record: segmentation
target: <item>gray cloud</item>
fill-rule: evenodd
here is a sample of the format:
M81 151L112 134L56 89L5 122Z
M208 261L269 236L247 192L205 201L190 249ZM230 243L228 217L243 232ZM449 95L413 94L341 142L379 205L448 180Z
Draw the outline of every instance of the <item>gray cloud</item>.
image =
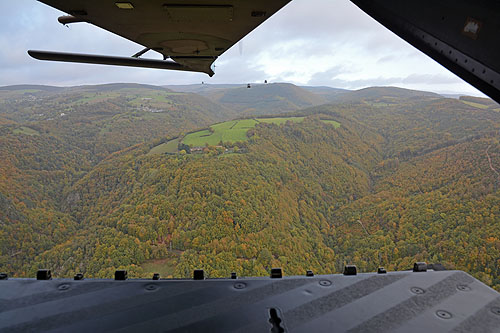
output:
M409 84L422 84L420 83L429 84L440 85L453 84L457 82L457 79L451 75L431 74L413 74L404 78L399 82Z
M332 81L340 74L345 73L348 71L342 66L336 66L324 71L323 71L315 73L307 83L307 85L316 86L326 86L331 85Z
M363 79L345 80L334 76L330 78L330 82L333 82L337 86L346 87L350 89L357 89L372 86L390 86L397 85L405 87L409 87L422 84L435 86L450 85L456 84L457 80L452 76L438 74L434 75L428 74L412 74L405 77L374 77ZM318 83L309 83L312 85L316 85ZM335 71L329 74L334 75Z

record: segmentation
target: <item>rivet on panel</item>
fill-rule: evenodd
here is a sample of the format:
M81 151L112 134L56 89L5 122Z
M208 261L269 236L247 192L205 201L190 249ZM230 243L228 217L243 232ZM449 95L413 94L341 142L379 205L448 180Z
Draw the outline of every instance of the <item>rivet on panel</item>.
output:
M437 310L436 313L437 316L443 319L450 319L452 318L452 314L444 310Z
M419 287L413 287L409 289L411 290L410 291L415 294L424 294L425 292L425 290Z
M236 283L233 285L235 289L242 289L246 288L246 284L242 282L237 282L239 283Z
M321 280L320 282L319 280L319 285L326 287L333 285L332 284L332 282L328 280Z

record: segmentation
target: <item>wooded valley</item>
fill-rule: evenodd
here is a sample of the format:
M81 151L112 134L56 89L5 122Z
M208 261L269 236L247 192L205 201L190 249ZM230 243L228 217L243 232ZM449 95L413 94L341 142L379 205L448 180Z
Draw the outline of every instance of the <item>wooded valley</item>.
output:
M116 269L127 269L130 277L149 277L155 271L166 277L189 277L195 268L205 269L209 277L268 275L271 267L282 267L287 275L304 274L307 268L318 274L340 272L345 264L356 264L361 272L375 271L381 265L392 271L410 269L416 260L442 264L448 269L462 269L500 291L500 106L488 99L465 97L450 100L433 93L378 87L352 91L273 84L251 87L197 85L161 87L123 84L66 88L27 86L0 87L0 271L19 277L32 277L38 268L51 268L55 277L70 277L81 272L87 277L111 277ZM174 149L174 153L150 153L157 147L175 139L174 147L187 135L227 120L290 117L282 121L252 121L240 143L221 143L232 150L219 149L208 142L200 155ZM201 144L205 134L196 136Z

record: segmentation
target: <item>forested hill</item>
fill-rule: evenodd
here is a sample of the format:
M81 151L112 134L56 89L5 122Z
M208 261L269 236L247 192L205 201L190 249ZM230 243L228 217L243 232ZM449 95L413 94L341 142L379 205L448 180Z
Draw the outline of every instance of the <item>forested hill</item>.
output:
M291 84L283 83L274 83L272 84L267 84L251 85L251 89L245 86L237 88L228 89L220 91L216 91L209 96L212 100L229 108L236 110L243 115L279 114L296 110L308 107L327 103L328 100L321 95L313 93Z
M212 276L224 276L234 270L244 275L264 275L274 265L283 265L289 273L301 273L306 265L320 272L329 272L336 257L333 250L326 245L331 232L328 221L335 205L342 205L369 194L370 180L365 170L372 168L380 160L376 149L361 141L354 128L344 124L338 129L313 118L297 124L291 122L281 126L263 124L258 126L250 140L247 153L166 156L146 154L147 150L142 147L115 156L107 160L76 184L66 195L72 198L69 212L83 227L71 241L45 253L36 259L39 264L62 268L58 274L68 275L81 267L63 263L68 253L79 253L74 263L81 263L88 274L102 276L110 275L114 268L123 265L133 273L138 274L142 272L139 267L146 259L161 259L171 255L174 276L188 276L193 267L203 267ZM377 143L380 137L372 133L372 142ZM123 250L130 255L123 256Z
M70 276L81 271L88 277L111 277L115 269L128 269L130 276L149 276L153 271L176 277L190 276L194 268L203 268L212 277L227 276L234 271L241 275L267 275L271 267L283 267L286 274L303 274L307 268L321 274L339 272L346 263L357 264L361 271L372 271L381 266L399 270L410 268L414 261L443 262L447 267L465 270L498 289L500 285L500 191L500 148L499 144L500 112L497 105L478 99L446 100L436 95L389 88L375 88L354 99L294 111L287 116L304 120L273 123L254 121L244 142L224 142L221 147L209 146L197 153L182 149L178 153L151 154L151 149L170 139L181 140L187 133L238 116L239 112L198 95L146 88L121 87L117 90L90 92L89 87L77 100L60 92L45 100L42 94L54 92L1 91L0 140L0 152L4 162L0 166L0 270L19 276L32 276L39 267L50 267L56 276ZM166 112L152 112L162 105Z
M266 99L270 98L270 92L275 94L274 98L276 99L287 89L293 89L295 92L304 90L320 97L317 101L336 102L339 95L349 92L349 90L322 86L295 86L290 84L276 83L271 84L251 83L249 87L259 87L264 86L267 95ZM207 97L217 99L224 95L228 90L245 88L248 89L248 84L194 84L190 85L168 85L164 87L174 91L194 93ZM262 98L257 98L252 101L260 104L265 100ZM272 111L269 107L265 112L270 112ZM239 90L239 92L244 94L244 89ZM231 102L237 103L239 100L232 100ZM248 90L248 93L254 93L254 91ZM276 87L283 89L272 89ZM302 92L303 95L310 95ZM291 108L286 111L293 111Z
M268 84L214 85L207 84L184 86L166 86L175 91L192 92L196 92L210 99L215 102L237 111L240 116L253 116L285 113L301 109L307 107L325 104L331 101L333 97L346 90L330 88L311 87L309 88L296 86L292 84L284 83L272 83Z
M360 102L377 103L380 107L384 104L401 104L402 100L415 100L433 98L442 98L442 96L431 92L411 90L395 87L371 87L354 91L350 91L342 94L337 94L335 98L330 101L339 103L356 103Z
M178 93L159 87L125 84L61 88L41 86L23 86L1 87L0 92L0 203L0 269L23 276L24 272L20 270L21 264L32 261L34 256L67 240L68 236L74 233L78 225L76 221L62 209L65 200L64 191L86 174L102 160L114 153L134 145L161 139L165 136L191 131L231 117L235 113L198 95Z
M348 119L373 130L384 137L383 154L384 158L392 158L396 157L405 159L464 141L487 135L496 136L499 126L500 106L495 104L487 108L472 107L463 101L452 99L437 98L433 95L429 98L415 98L399 97L400 103L382 104L375 102L368 102L364 99L354 103L341 104L335 107L327 105L303 110L297 114L303 115L323 113L328 114L342 122L342 119Z

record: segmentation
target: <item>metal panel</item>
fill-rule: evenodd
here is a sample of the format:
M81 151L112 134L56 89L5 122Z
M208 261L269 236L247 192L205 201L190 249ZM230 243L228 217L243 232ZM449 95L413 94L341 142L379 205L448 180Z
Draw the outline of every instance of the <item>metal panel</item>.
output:
M211 65L216 58L287 4L291 0L193 0L188 2L175 0L151 0L124 2L117 2L109 0L38 0L41 2L70 14L72 16L60 18L60 22L88 22L116 34L156 51L182 65L190 68L195 71L211 73ZM131 9L121 9L117 4L131 4Z
M412 332L425 330L433 332L458 331L477 332L500 331L500 294L461 271L430 271L424 272L391 272L384 274L331 275L308 277L188 280L79 280L59 279L43 281L31 279L9 279L0 281L0 331L36 331L45 330L66 332L113 331L224 332L229 331L252 332L310 332L385 331Z
M498 46L500 42L500 3L496 1L447 0L435 1L428 0L418 1L378 0L350 0L375 19L414 46L472 85L500 103L500 50Z

